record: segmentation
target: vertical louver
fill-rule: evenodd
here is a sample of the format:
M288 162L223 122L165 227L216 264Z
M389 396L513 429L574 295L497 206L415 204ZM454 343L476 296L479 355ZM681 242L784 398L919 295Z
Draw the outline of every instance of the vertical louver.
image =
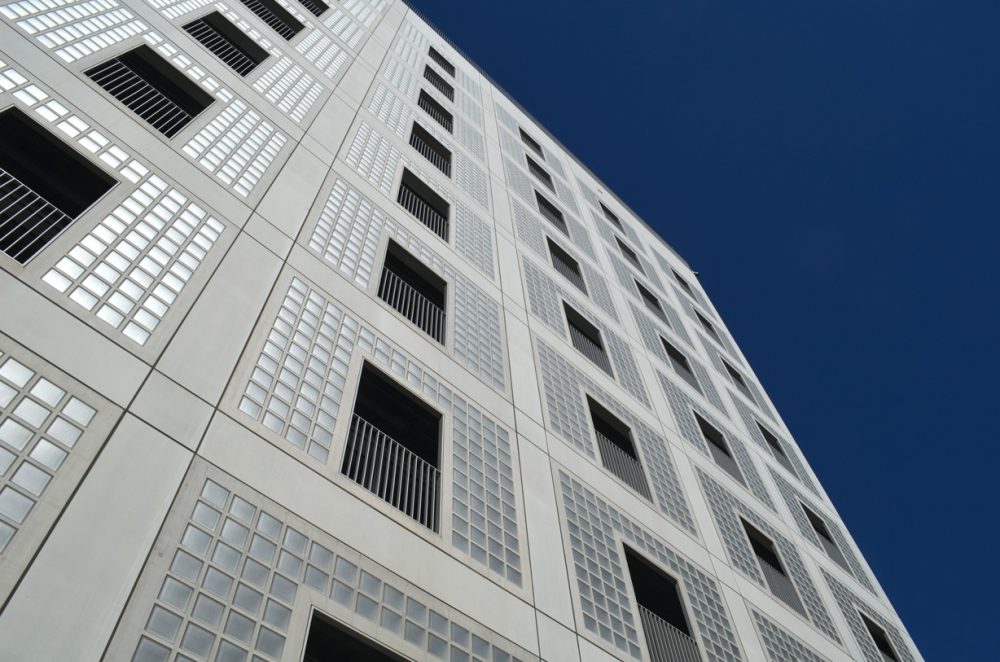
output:
M296 19L286 10L272 0L239 0L273 30L286 40L290 40L304 28L303 24Z
M213 12L183 26L186 31L240 76L246 76L268 57L268 53L254 42L218 12Z
M440 125L450 132L453 132L453 116L442 106L425 91L421 89L418 99L418 106Z
M425 66L424 73L424 78L430 82L433 86L451 101L454 101L454 88L439 74L429 66Z
M450 205L444 199L408 170L404 170L397 198L397 202L425 225L446 241L448 240L449 224L448 218Z

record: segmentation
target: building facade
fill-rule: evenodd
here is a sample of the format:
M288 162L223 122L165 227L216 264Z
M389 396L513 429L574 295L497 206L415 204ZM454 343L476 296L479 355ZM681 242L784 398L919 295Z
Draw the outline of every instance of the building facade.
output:
M0 660L272 661L327 660L724 660L913 662L919 653L757 379L686 262L445 39L402 2L381 0L0 0Z

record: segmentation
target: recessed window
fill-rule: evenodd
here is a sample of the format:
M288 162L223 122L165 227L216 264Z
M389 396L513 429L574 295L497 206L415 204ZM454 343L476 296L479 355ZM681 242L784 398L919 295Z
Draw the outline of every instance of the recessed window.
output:
M353 662L398 662L402 659L384 650L375 642L354 631L348 632L345 626L341 626L317 612L313 612L309 628L303 662L340 662L346 660Z
M588 396L587 400L603 466L621 480L647 499L651 499L647 481L633 443L630 428L598 403Z
M86 75L98 85L165 136L169 138L175 135L211 104L213 98L147 46L143 45L108 60L86 71Z
M450 177L452 160L452 153L447 148L420 125L414 121L409 142L411 146L442 172Z
M579 263L574 258L551 239L547 237L547 242L553 267L576 287L586 294L587 290L582 274Z
M837 545L833 538L825 519L800 502L802 508L811 526L818 537L821 544L829 557L844 569L849 571L846 560L843 553Z
M419 399L371 364L365 363L360 379L342 465L342 473L431 530L438 531L440 492L439 469L441 414Z
M439 66L452 77L454 77L456 73L455 66L449 61L436 49L432 45L429 48L429 57Z
M575 310L567 304L563 304L573 346L592 362L611 376L612 370L610 362L602 341L600 330Z
M691 630L677 580L661 570L638 553L626 546L624 550L627 568L637 604L651 662L701 662L701 656Z
M0 251L24 265L114 186L114 180L17 108L11 107L0 113Z
M745 485L741 472L726 442L723 434L698 414L694 413L697 423L706 442L712 457L716 464L739 482Z
M708 334L716 341L721 343L721 337L713 324L703 315L698 310L694 310L695 315L701 325Z
M724 359L720 359L735 386L748 398L752 401L755 401L747 383L742 373L735 368Z
M898 662L899 659L893 647L885 630L868 617L863 613L859 612L863 622L877 648L881 654L885 662Z
M424 78L447 98L451 101L454 101L454 88L436 71L427 64L424 69Z
M396 201L415 217L444 240L448 241L450 204L415 175L407 169L404 169L399 190Z
M689 359L685 355L672 344L661 336L660 339L671 365L679 376L690 385L701 393L701 388L693 371Z
M520 127L519 131L522 142L538 155L544 159L544 155L540 144Z
M554 184L551 176L536 162L530 157L526 155L526 160L529 172L547 186L550 190L555 191Z
M439 103L424 90L421 90L418 99L418 106L433 119L450 133L453 131L453 116Z
M568 228L563 213L557 207L541 194L536 191L535 194L539 212L550 222L554 225L562 232L568 236Z
M316 16L321 16L329 7L326 3L321 0L299 0L299 3Z
M240 0L244 5L277 33L286 40L290 40L303 29L304 25L291 15L288 11L272 0Z
M185 25L183 29L240 76L246 76L268 57L268 53L218 12L212 12Z
M657 297L637 280L635 280L636 287L647 308L663 321L667 322L666 315Z
M789 578L774 544L766 535L744 520L741 520L752 549L757 559L767 586L773 595L800 613L804 614L804 608L792 582Z
M787 470L794 475L798 476L782 444L775 435L758 421L754 421L776 460Z
M694 296L694 292L693 289L686 279L684 279L675 269L671 269L673 276L678 283L686 292L692 296Z
M389 242L379 283L378 296L439 343L444 343L446 294L446 282L394 242Z
M611 211L604 203L599 201L599 204L605 218L619 229L619 230L624 231L623 226L618 216Z
M643 267L636 252L618 238L616 236L616 241L623 256L641 273L645 274Z

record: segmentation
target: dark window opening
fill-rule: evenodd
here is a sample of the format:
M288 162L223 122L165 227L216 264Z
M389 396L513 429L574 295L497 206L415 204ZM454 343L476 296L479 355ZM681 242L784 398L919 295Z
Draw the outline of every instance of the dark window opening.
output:
M598 403L588 396L587 401L603 466L637 492L646 498L651 499L647 481L637 454L629 427Z
M454 77L456 73L456 67L449 61L437 50L433 46L429 46L429 57L445 71L451 76Z
M569 329L571 341L574 347L596 365L610 375L612 371L610 362L602 341L600 330L575 310L567 304L563 304Z
M817 535L823 548L829 557L844 569L848 569L845 557L834 539L824 518L814 512L803 503L799 502L811 526Z
M378 296L438 342L443 344L445 331L446 282L413 257L397 244L391 240L387 249L379 284Z
M539 212L562 232L568 236L568 227L562 212L557 207L536 190L535 194Z
M272 0L240 0L244 5L285 40L290 40L295 37L305 26L300 22L285 9Z
M698 414L694 413L695 418L703 437L706 441L711 455L716 464L740 483L745 484L742 474L722 433Z
M774 457L778 460L778 462L794 475L797 475L779 439L758 421L755 421L765 441L770 448Z
M213 98L170 64L148 46L143 45L104 62L85 72L95 83L168 138L173 137L213 102Z
M767 586L775 596L800 613L804 613L804 608L784 567L774 543L764 534L745 520L741 520L752 549L758 561Z
M689 359L678 349L664 338L660 337L661 342L670 362L676 373L690 385L700 392L701 388L691 366Z
M886 662L898 662L898 658L886 632L878 625L864 614L859 612L863 622L877 648Z
M574 258L551 239L547 237L547 242L549 249L553 267L576 287L586 294L587 291L579 263Z
M425 526L436 531L438 527L439 469L441 414L414 396L392 379L370 364L365 362L360 379L342 465L342 473Z
M694 310L695 314L701 325L712 338L718 342L721 342L721 337L713 324L697 310Z
M616 240L623 256L636 268L642 273L645 273L639 258L636 252L619 239L616 236Z
M727 372L730 376L733 382L740 391L752 401L755 401L747 383L742 374L735 368L723 359L722 362Z
M246 76L268 57L268 53L218 12L212 12L185 25L183 29L240 76Z
M435 88L451 101L454 101L454 88L436 71L428 65L425 65L424 72L424 78L430 82Z
M624 231L623 226L618 216L611 211L604 203L599 201L600 206L606 219L614 225L620 230Z
M300 3L308 10L316 16L320 16L329 9L329 6L321 0L299 0Z
M647 308L663 321L666 322L667 318L658 298L637 280L636 279L635 283L639 293Z
M448 241L450 204L415 175L407 169L404 169L397 198L397 202L440 237Z
M0 113L0 250L21 264L25 264L114 186L116 181L17 108L12 107Z
M538 155L544 159L544 155L540 144L527 133L523 128L519 128L519 131L522 142L534 151Z
M526 160L528 169L534 176L545 184L550 190L555 191L554 183L552 178L539 164L526 155Z
M638 607L651 662L700 662L701 657L686 616L678 582L628 546L624 547L626 564Z
M348 632L345 626L341 626L315 611L311 619L303 662L340 662L346 660L353 662L398 662L402 659L384 650L374 642L369 640L360 633Z
M418 99L418 106L433 119L450 133L453 131L453 116L439 103L424 90L421 89Z
M439 141L418 123L414 122L409 142L412 147L442 172L450 177L452 161L452 153Z
M675 279L686 292L694 297L694 292L691 286L686 279L684 279L675 269L670 269Z

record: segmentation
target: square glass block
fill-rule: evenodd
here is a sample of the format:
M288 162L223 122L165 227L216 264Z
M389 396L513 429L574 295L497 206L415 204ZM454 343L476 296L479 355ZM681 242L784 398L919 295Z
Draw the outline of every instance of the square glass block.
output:
M228 617L224 631L228 635L246 644L250 644L254 628L254 622L239 613L235 611L231 611Z

